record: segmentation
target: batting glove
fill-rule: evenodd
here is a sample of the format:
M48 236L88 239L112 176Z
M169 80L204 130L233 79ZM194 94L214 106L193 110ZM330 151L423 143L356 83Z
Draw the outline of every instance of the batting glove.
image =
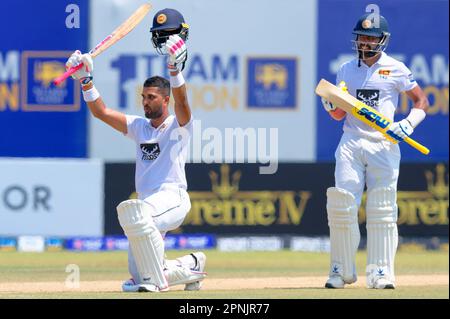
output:
M324 98L321 98L322 106L323 104L324 109L328 112L336 110L336 107L330 102Z
M76 50L69 58L66 63L66 69L77 66L81 63L85 65L83 67L73 74L72 73L72 78L79 80L83 80L85 78L92 77L91 73L93 70L93 60L90 54L83 54L78 50Z
M323 98L322 97L321 101L325 110L328 112L336 110L337 107L332 104L332 103L327 100ZM347 92L348 92L348 90L344 81L341 81L338 85L338 86L342 91Z
M183 39L177 35L171 35L166 42L165 47L166 45L166 51L168 55L168 68L173 71L180 71L183 69L185 61L187 60L187 48L185 43Z
M392 131L398 138L399 136L399 140L403 140L407 137L411 135L413 133L414 129L410 123L407 119L400 120L402 121L392 123L388 130Z

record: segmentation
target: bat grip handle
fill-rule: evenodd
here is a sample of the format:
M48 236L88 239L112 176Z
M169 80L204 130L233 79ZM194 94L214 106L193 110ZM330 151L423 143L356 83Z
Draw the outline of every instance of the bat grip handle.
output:
M58 85L67 79L67 78L80 69L85 65L81 63L80 64L74 67L69 68L66 72L61 75L53 80L53 84L56 85Z

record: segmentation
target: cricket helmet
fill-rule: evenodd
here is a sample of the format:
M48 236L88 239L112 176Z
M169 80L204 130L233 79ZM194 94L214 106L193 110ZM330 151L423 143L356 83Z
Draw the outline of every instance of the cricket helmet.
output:
M352 40L353 44L353 49L358 51L360 58L363 56L368 57L374 56L379 53L385 50L388 44L390 37L389 27L386 19L382 16L378 14L374 13L367 13L359 18L354 28L352 33L356 36L355 40ZM366 50L362 51L360 47L361 41L358 41L358 36L361 35L366 36L370 36L379 38L378 43L372 43L376 45L370 50Z
M166 8L165 9L158 11L155 15L153 19L153 24L150 30L152 34L152 41L153 45L159 54L165 54L164 50L164 46L169 36L175 34L179 35L185 42L188 38L189 30L189 25L185 23L183 15L178 11L174 9Z

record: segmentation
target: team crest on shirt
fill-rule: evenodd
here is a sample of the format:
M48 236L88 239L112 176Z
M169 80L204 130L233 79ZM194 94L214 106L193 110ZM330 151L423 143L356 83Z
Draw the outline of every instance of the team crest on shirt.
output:
M379 74L381 79L387 79L388 77L389 75L390 77L391 70L381 69L378 71L378 75Z
M141 143L140 146L142 153L142 160L154 160L159 156L160 152L160 148L158 143Z
M357 89L356 91L356 95L357 99L361 101L367 105L374 108L377 108L379 104L380 90L368 89Z

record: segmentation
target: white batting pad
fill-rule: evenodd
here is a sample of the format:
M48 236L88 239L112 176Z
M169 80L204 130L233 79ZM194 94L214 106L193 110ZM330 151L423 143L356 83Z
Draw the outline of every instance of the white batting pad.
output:
M367 249L368 253L367 266L366 270L367 274L368 286L373 286L374 281L380 277L384 277L394 282L394 261L398 243L397 217L398 213L398 208L396 202L396 190L391 187L375 188L367 193L367 199L366 211L367 219Z
M165 271L168 281L169 286L171 286L183 284L187 284L203 280L206 276L205 272L196 271L192 270L185 266L180 264L177 265L173 263L169 263L165 265L167 267Z
M161 234L155 225L152 216L152 207L141 200L135 199L122 202L117 206L118 218L121 225L128 239L130 248L133 254L139 274L139 284L152 284L157 286L159 290L163 290L167 288L168 284L163 272L164 244Z
M353 194L343 189L333 187L327 188L327 207L328 223L330 230L330 251L331 255L330 276L340 275L346 283L352 283L356 281L356 273L355 256L359 245L360 237L360 233L358 224L357 209L355 198Z

